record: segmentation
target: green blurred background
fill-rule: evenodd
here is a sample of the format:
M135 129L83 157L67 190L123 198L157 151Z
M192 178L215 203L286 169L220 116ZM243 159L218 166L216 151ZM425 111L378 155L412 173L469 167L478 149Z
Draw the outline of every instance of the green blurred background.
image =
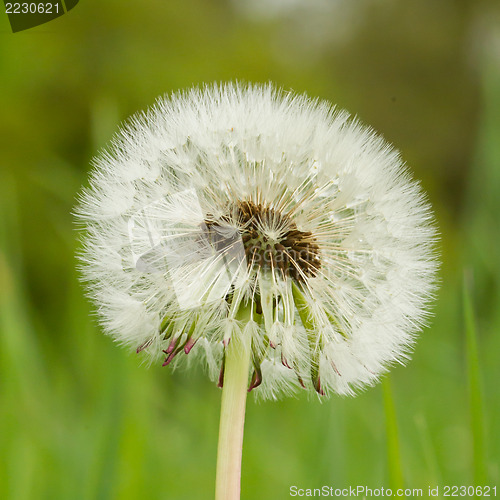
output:
M70 13L42 26L12 35L6 14L0 15L0 499L208 499L213 497L220 391L199 371L183 373L156 366L147 368L100 332L75 272L77 237L71 214L77 192L86 181L90 160L129 115L152 104L158 95L195 84L223 80L272 81L285 88L325 98L354 113L393 142L429 194L441 233L441 286L432 324L422 335L409 367L394 369L384 383L353 398L333 398L323 403L303 395L276 403L248 401L242 476L242 499L288 499L289 487L404 486L427 490L428 486L485 484L500 486L500 296L500 6L497 2L454 0L179 0L138 2L82 0Z

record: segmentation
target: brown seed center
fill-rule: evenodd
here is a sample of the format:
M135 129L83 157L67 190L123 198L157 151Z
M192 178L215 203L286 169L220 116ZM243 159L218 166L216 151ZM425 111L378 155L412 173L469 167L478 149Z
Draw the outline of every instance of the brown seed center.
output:
M271 207L245 200L240 201L229 207L227 214L217 219L207 216L205 222L212 245L218 248L222 243L220 235L225 227L236 228L243 243L248 266L252 268L263 268L280 271L284 277L288 276L298 281L303 281L308 277L315 277L320 267L319 248L311 232L300 231L288 214L281 213Z

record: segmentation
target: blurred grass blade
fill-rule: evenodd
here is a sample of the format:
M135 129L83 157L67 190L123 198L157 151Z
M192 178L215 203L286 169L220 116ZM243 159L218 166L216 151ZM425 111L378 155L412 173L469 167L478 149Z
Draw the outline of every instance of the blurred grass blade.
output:
M473 307L471 297L471 284L472 280L470 274L466 272L464 274L463 297L463 306L466 341L466 350L468 377L468 381L470 412L470 420L473 449L473 465L474 481L476 485L481 485L486 483L487 477L485 457L484 421L483 402L481 386L476 326Z
M395 407L390 377L386 376L382 382L382 386L384 402L384 408L386 424L387 448L387 455L389 478L389 484L392 489L404 488L404 483L400 450L399 434Z
M421 445L424 455L426 466L429 472L429 478L428 483L437 485L443 483L442 475L440 469L439 462L439 458L436 452L436 448L433 443L431 437L428 423L425 415L422 413L415 416L415 423L419 436Z

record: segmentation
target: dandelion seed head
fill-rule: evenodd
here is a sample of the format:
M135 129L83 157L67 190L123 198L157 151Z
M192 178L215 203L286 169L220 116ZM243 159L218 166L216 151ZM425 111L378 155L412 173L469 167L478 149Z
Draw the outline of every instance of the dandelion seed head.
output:
M367 127L326 103L276 89L272 86L224 84L195 89L162 98L147 112L136 115L115 137L110 147L94 160L89 187L82 192L76 214L86 229L81 256L82 272L105 332L151 361L177 367L200 360L213 380L219 381L226 347L235 335L253 352L248 384L257 397L275 399L303 388L323 394L351 394L373 383L394 363L406 363L417 335L427 321L436 281L435 230L431 209L419 185L412 180L397 151ZM251 304L251 320L242 326L236 316L241 304Z

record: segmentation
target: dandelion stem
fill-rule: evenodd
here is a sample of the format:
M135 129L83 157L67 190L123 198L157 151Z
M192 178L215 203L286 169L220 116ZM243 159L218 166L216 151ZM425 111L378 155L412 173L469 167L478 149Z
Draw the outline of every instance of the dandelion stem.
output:
M233 335L229 344L226 349L220 422L216 478L216 500L238 500L240 495L241 464L244 424L250 362L250 349L238 335ZM242 304L235 318L244 324L250 319L251 307Z

